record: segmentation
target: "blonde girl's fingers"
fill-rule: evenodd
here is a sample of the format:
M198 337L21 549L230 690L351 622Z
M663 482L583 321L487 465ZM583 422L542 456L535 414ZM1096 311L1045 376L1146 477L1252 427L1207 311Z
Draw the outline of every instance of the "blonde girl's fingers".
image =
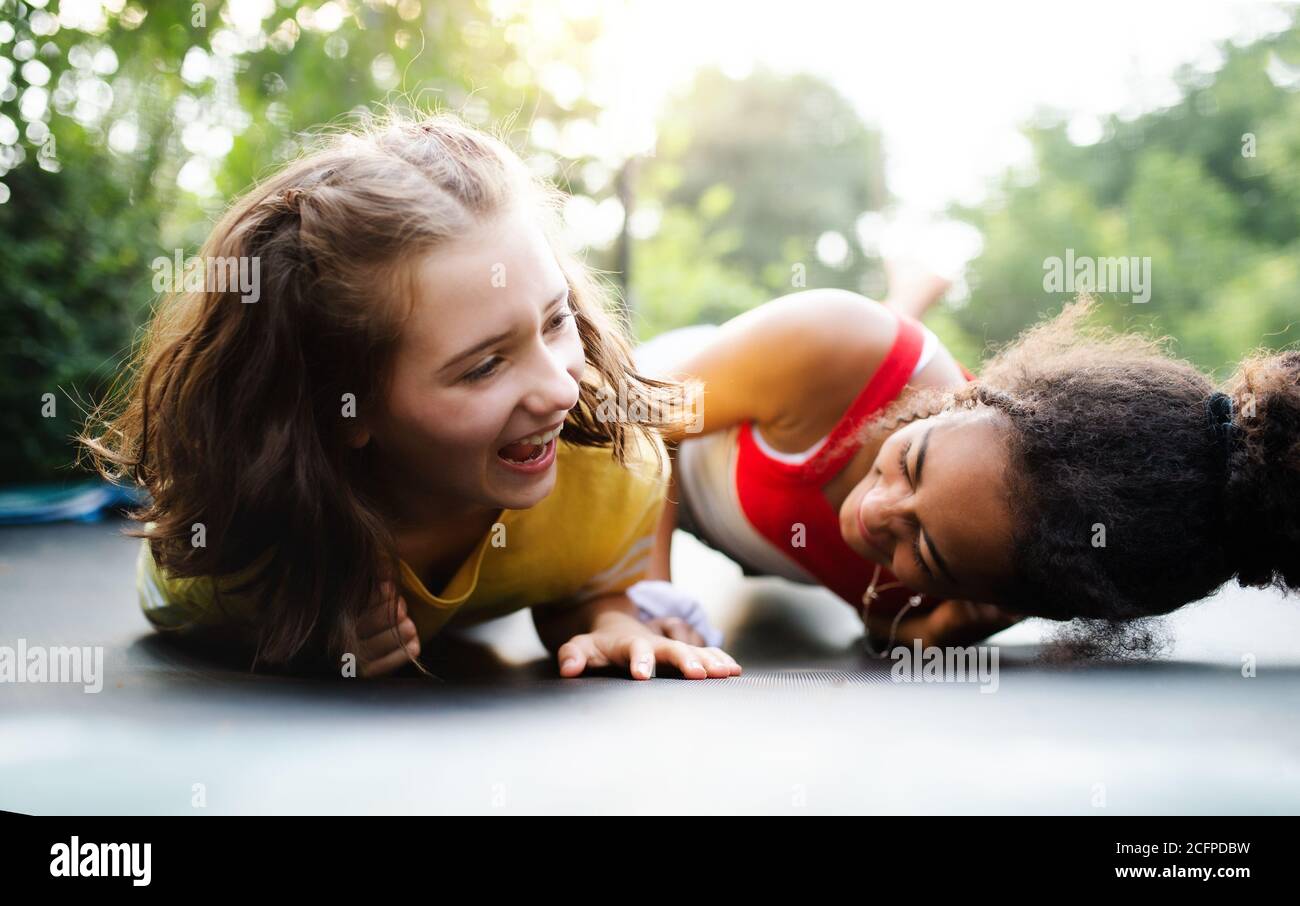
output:
M389 599L381 596L373 601L359 616L357 622L358 632L364 637L369 637L384 627L389 625L393 622L391 605L385 604Z
M659 656L659 649L647 638L639 635L629 638L624 645L623 659L633 679L648 680L654 676L656 661ZM664 644L677 644L668 641L664 638Z
M705 647L705 640L689 623L680 618L670 618L666 621L668 632L665 633L668 637L692 646Z
M559 665L559 672L562 677L575 677L579 675L585 670L587 662L587 656L581 645L575 640L571 640L560 647L557 653L557 661Z
M651 628L668 638L692 645L702 646L704 641L690 624L678 617L667 617L652 620L646 623L647 627Z
M732 666L727 659L714 649L700 646L694 646L694 650L705 669L709 678L722 678L729 677L732 672Z
M699 646L682 646L685 650L685 656L689 665L692 660L704 669L704 676L699 675L698 671L690 670L683 670L684 674L693 679L704 678L725 678L739 672L739 667L730 656L716 648Z
M674 643L670 651L674 653L665 658L663 651L659 653L660 660L668 660L678 667L686 677L691 679L714 678L725 678L732 674L733 666L726 655L714 648L679 643Z
M388 648L399 647L417 634L416 626L408 616L400 619L396 626L389 623L382 624L376 631L367 634L359 629L358 633L364 643L371 643Z
M558 649L556 654L561 676L569 678L578 676L589 667L595 668L609 665L609 660L594 643L590 634L582 634L572 638Z
M418 635L418 631L413 621L408 618L404 618L397 624L395 634L392 627L386 627L373 637L376 643L390 649L403 646Z
M667 620L663 618L655 618L644 622L645 627L661 634L667 635Z
M659 661L672 664L688 679L701 679L708 678L710 674L700 649L682 643L665 640L656 650L656 655Z
M419 655L420 648L418 639L414 639L403 647L389 652L376 659L368 661L363 659L360 672L362 677L371 678L385 675L396 671Z
M414 623L409 618L404 620L395 627L391 626L385 626L372 635L361 640L362 648L376 656L402 647L418 636L418 631Z
M367 679L376 678L394 673L409 661L405 651L400 651L391 652L380 659L363 663L360 670L361 677Z
M379 632L361 641L362 648L377 655L401 648L414 639L418 639L418 629L408 617L395 627L385 626Z
M389 627L389 622L384 619L383 615L371 610L363 613L357 621L357 634L364 639L370 638Z
M399 652L414 647L414 655L419 656L420 644L417 631L413 624L404 623L399 629L399 634L395 637L391 630L384 631L366 640L361 640L359 658L364 662L375 662L393 652Z
M738 675L742 672L742 668L734 658L721 649L714 647L707 647L705 650L709 652L726 664L731 668L731 675Z
M407 618L407 608L404 598L400 596L394 597L395 591L388 582L383 585L388 589L375 604L361 614L357 624L359 634L364 638L368 638Z

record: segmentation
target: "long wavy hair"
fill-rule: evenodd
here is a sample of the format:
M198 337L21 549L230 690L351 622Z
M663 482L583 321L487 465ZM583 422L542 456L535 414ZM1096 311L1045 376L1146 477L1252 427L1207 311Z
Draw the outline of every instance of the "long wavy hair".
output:
M506 142L444 114L421 119L391 116L319 137L317 147L249 191L221 217L199 255L205 259L259 259L260 300L244 305L238 289L172 292L161 299L126 372L91 414L79 440L94 469L110 481L131 483L148 490L149 502L130 517L147 525L126 532L147 539L158 567L176 577L238 577L238 582L216 583L216 591L253 595L258 604L252 643L253 665L337 667L340 654L358 649L357 618L377 597L382 580L399 575L395 539L379 506L362 491L368 456L347 444L344 394L354 394L356 410L383 405L404 320L413 307L413 262L515 204L533 205L553 245L561 193L533 175ZM583 262L557 250L588 365L577 404L566 420L561 439L572 444L608 447L614 460L626 464L640 432L648 437L670 426L661 420L681 411L679 385L638 375L607 288ZM630 420L604 418L597 408L618 387L647 417ZM195 524L203 524L209 543L197 547L192 541Z
M1300 588L1300 351L1257 352L1247 357L1221 389L1195 366L1168 353L1168 339L1105 330L1085 323L1095 304L1085 297L1027 331L987 361L977 381L953 390L910 390L864 429L886 434L908 422L958 408L989 407L1004 416L1010 510L1013 518L1013 569L996 602L1014 613L1048 618L1124 622L1163 614L1209 595L1234 577L1241 586Z

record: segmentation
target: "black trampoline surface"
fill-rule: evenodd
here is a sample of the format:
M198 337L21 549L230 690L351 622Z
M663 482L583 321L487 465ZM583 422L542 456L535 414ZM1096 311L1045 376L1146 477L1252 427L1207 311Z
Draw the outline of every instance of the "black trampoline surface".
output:
M1234 587L1167 620L1173 643L1163 657L1140 662L1049 665L1038 658L1049 624L1030 621L996 636L1000 667L991 693L972 683L894 683L888 663L863 654L855 614L828 593L770 580L743 580L733 564L679 532L674 557L675 580L701 598L746 672L736 679L693 681L664 677L641 683L610 674L560 680L524 613L484 626L438 654L441 682L408 675L376 681L324 682L248 675L187 654L153 634L138 607L134 585L135 544L116 519L100 523L0 528L0 646L104 646L104 684L97 694L73 685L0 683L0 809L41 814L414 813L915 813L1260 814L1300 812L1300 602ZM1243 676L1243 659L1254 663L1255 676Z

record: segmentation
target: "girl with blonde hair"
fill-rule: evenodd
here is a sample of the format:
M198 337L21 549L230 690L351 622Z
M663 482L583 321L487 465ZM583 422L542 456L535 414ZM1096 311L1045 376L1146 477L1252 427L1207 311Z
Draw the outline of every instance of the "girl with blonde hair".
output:
M718 648L688 644L643 621L628 591L651 576L649 552L667 478L656 414L677 412L678 385L640 377L600 287L581 263L553 246L557 192L534 177L506 143L445 115L415 121L398 118L335 135L242 196L216 225L200 256L203 261L257 261L258 293L223 286L175 293L161 300L121 392L101 406L81 440L102 475L145 487L152 500L133 517L143 523L138 582L144 613L160 629L236 642L258 665L382 675L412 661L437 634L527 607L564 677L611 664L648 679L657 663L670 664L692 679L738 674L737 663ZM600 402L614 393L651 417L634 420L602 416Z

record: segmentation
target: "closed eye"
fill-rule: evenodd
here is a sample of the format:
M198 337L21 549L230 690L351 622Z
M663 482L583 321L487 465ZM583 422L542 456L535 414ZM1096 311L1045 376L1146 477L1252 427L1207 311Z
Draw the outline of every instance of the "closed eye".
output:
M914 535L912 541L912 548L917 565L932 579L936 578L933 573L922 557L920 546L920 534L919 530Z
M920 547L921 529L918 523L911 545L915 560L919 568L932 579L936 577L922 556ZM910 487L915 491L915 485L909 471L907 457L911 449L911 441L907 442L902 449L899 460L900 468L907 479Z

